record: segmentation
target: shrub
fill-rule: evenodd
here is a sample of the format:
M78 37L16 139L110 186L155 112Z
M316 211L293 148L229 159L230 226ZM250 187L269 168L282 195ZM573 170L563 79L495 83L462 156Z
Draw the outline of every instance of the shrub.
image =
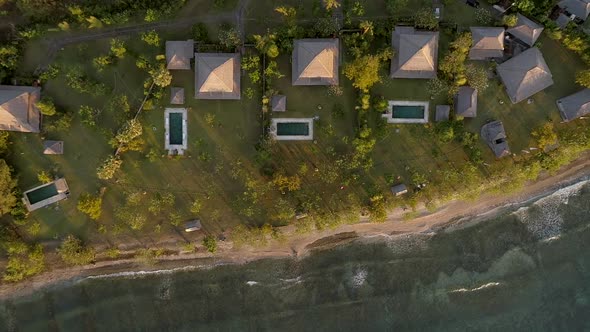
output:
M6 265L3 280L9 282L17 282L34 275L41 273L45 268L45 258L42 245L38 244L31 247L19 242L18 245L9 245L8 252L8 261Z
M93 196L87 193L82 193L78 201L77 208L80 212L87 214L91 219L96 220L100 218L102 211L102 196Z
M11 169L6 163L4 159L0 159L0 216L10 212L17 203L16 192L16 180L12 178Z
M590 88L590 69L586 70L584 70L577 73L576 76L576 83L583 87L588 88Z
M435 16L433 10L430 8L422 8L415 13L414 18L414 24L416 28L426 29L433 30L438 27L438 20Z
M239 46L242 42L240 36L238 32L234 27L227 29L221 29L218 36L220 44L223 46L227 49L232 49L232 50Z
M55 105L50 97L42 97L36 104L37 107L43 115L50 116L55 115L56 113L56 109Z
M38 180L42 183L48 183L53 181L51 176L45 171L42 171L37 174L37 176Z
M215 253L217 249L217 243L216 238L210 235L207 235L203 240L203 244L210 253Z
M192 26L192 33L194 40L200 41L206 43L210 41L210 40L207 27L204 23L200 22Z
M81 240L77 238L72 235L68 235L62 242L60 246L57 251L61 258L64 262L70 265L85 265L91 263L95 258L95 250L91 247L85 246Z
M480 93L487 89L489 85L489 80L487 76L487 72L484 67L473 64L469 64L465 66L465 74L468 84L473 88L479 91Z

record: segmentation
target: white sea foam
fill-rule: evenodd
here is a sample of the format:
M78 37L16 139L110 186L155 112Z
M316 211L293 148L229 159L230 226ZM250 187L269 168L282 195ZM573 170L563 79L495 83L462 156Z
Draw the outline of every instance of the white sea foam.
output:
M76 281L79 282L90 279L98 279L121 278L127 278L131 279L138 278L143 278L148 276L159 275L168 275L183 271L206 270L219 266L227 265L227 263L221 263L223 262L209 265L192 265L186 266L170 269L139 271L127 271L119 272L108 274L104 274L84 277Z
M246 284L250 286L253 286L259 284L258 282L254 281L247 281Z
M500 286L502 284L498 282L490 282L488 283L487 283L477 287L469 289L465 288L462 288L449 291L449 293L453 293L472 292L481 290L486 289L492 287Z
M299 277L288 279L278 279L281 280L283 282L289 283L293 283L298 284L302 282L303 281L301 276L297 276Z
M522 207L517 210L513 214L518 217L520 221L524 223L529 231L537 238L543 240L549 240L555 238L561 234L564 220L561 214L561 206L569 203L569 199L579 193L583 186L590 182L586 180L558 190L552 194L537 200L530 206L526 207Z
M355 274L352 279L352 285L355 287L360 287L364 285L365 284L368 273L367 271L363 269L359 269Z

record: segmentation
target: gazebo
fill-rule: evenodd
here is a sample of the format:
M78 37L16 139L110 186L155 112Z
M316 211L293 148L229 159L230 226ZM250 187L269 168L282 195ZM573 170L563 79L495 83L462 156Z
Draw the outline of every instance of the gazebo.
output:
M505 130L501 121L493 121L482 126L481 132L481 136L485 141L490 148L494 153L497 158L501 158L510 154L510 151L506 139L506 135Z

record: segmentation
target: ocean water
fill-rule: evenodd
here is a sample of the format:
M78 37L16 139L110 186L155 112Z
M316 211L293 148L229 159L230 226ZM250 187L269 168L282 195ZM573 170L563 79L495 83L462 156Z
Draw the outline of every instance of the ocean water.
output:
M39 291L32 295L0 302L0 331L396 331L405 330L428 331L590 331L590 216L590 184L581 182L521 206L508 207L498 216L462 227L425 234L393 236L365 243L352 243L314 254L302 260L264 260L240 266L226 265L203 269L185 269L152 273L130 273L86 279Z

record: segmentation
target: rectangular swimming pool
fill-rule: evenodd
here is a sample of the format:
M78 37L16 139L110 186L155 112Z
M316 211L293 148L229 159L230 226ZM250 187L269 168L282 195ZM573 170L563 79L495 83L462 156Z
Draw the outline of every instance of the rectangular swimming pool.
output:
M424 106L420 105L393 105L392 114L392 118L407 119L423 119L425 110Z
M170 132L169 139L169 145L183 145L183 113L174 113L170 112L169 115L169 128Z
M404 124L419 123L428 123L429 119L429 101L416 101L392 100L388 102L388 110L382 116L386 119L388 123Z
M300 122L281 122L277 124L277 136L309 136L309 124Z
M52 197L58 195L58 191L56 186L53 182L45 186L39 188L33 191L26 193L28 199L31 205L35 204L42 201Z

